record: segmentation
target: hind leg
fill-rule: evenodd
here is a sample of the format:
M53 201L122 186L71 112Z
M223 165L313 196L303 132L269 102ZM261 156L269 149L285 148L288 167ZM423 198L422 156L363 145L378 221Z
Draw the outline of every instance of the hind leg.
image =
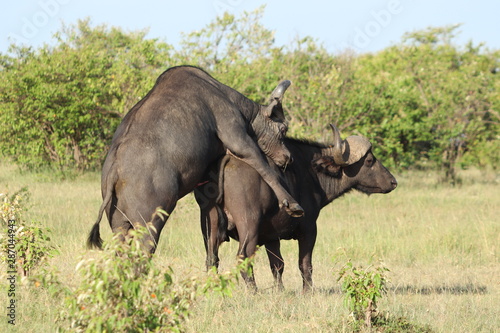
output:
M132 227L132 225L127 217L122 210L118 208L117 203L118 205L118 198L115 196L105 209L106 214L113 234L117 237L120 242L125 242L129 231Z
M124 241L129 235L131 230L141 227L146 227L146 233L141 237L141 242L145 252L153 254L157 247L160 235L169 215L175 207L178 198L176 191L154 191L153 189L140 186L133 188L130 186L117 189L116 199L111 202L110 212L108 216L113 233L118 234L120 239ZM158 211L159 208L168 214L165 214Z

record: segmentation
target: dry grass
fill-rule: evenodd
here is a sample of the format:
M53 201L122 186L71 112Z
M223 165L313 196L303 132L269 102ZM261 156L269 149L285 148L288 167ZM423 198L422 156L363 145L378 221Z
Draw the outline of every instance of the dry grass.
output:
M315 293L305 296L301 294L301 280L297 265L297 244L293 241L283 241L282 250L286 264L284 279L286 292L277 292L272 289L272 278L265 254L260 251L256 258L256 277L260 292L255 295L248 293L241 282L232 298L212 297L199 301L187 326L187 332L302 332L349 331L347 310L343 306L336 275L340 266L346 259L343 252L357 264L367 265L372 256L382 259L391 272L389 291L378 307L395 318L404 317L415 325L429 325L434 332L495 332L500 326L498 310L500 303L500 261L499 257L500 235L500 185L495 175L486 177L477 171L462 172L463 185L455 188L437 185L437 174L417 172L398 175L399 187L392 194L367 196L355 193L348 194L325 208L318 222L319 234L313 258ZM32 195L30 217L43 222L52 229L54 241L62 253L50 262L59 271L61 280L69 285L77 283L74 268L80 257L87 252L84 246L87 234L95 219L100 202L99 174L89 174L70 181L58 181L47 175L20 174L14 167L0 165L0 185L12 191L27 185ZM199 226L198 209L189 195L181 201L164 229L155 261L162 266L172 266L176 274L198 274L204 271L204 248ZM52 299L45 291L19 286L17 324L13 331L26 332L53 332L56 327L54 321L61 299ZM229 270L234 266L237 242L223 244L221 270ZM100 227L104 240L112 237L104 220ZM0 331L8 329L4 315L0 323ZM8 300L3 288L0 294L1 305ZM4 282L5 268L0 275Z

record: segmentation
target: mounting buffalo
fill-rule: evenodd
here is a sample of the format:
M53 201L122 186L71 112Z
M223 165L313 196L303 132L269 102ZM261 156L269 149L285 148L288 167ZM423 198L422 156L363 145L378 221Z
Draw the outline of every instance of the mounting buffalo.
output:
M232 154L252 168L269 186L278 198L276 205L285 208L287 214L300 217L304 211L280 182L279 175L266 161L267 154L277 166L286 166L290 161L290 153L282 143L287 127L282 106L282 98L290 82L282 81L272 93L269 105L263 106L250 100L235 90L219 82L199 68L187 66L172 67L161 74L148 94L130 110L116 130L102 172L101 186L103 201L96 220L88 239L88 245L100 247L102 243L99 231L99 224L105 210L113 232L122 239L126 238L129 230L139 225L149 225L149 234L141 240L145 250L154 253L165 221L160 214L154 214L158 207L170 214L175 208L177 201L205 181L208 167L227 153Z
M201 209L201 226L207 252L206 268L219 265L218 250L221 243L229 240L228 236L240 241L238 255L241 259L254 255L257 245L265 245L271 268L277 287L283 288L282 279L284 264L280 251L280 239L297 239L299 247L299 267L303 280L303 290L308 291L312 286L312 254L317 234L317 220L320 210L335 199L353 189L369 194L376 193L389 193L397 187L397 180L373 155L371 143L363 136L349 136L343 141L337 128L331 124L334 136L334 143L330 146L317 143L286 138L285 144L294 158L294 163L284 171L282 181L287 184L292 194L304 209L305 215L299 218L291 218L277 208L277 199L273 192L254 170L244 163L228 155L221 162L214 171L219 173L217 188L220 193L218 198L209 200L203 194L203 186L195 190L195 195ZM256 289L254 274L241 273L249 286Z

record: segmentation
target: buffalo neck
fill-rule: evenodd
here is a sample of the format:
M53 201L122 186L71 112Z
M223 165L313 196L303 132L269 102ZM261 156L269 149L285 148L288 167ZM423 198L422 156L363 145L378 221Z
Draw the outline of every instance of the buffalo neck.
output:
M315 186L321 192L321 208L327 205L337 198L350 191L354 185L352 180L344 174L342 168L338 177L333 177L322 172L315 171L312 167L312 161L323 156L332 156L332 147L324 144L313 141L288 138L286 138L285 143L295 160L289 167L289 172L293 172L303 180L308 182L308 186Z
M249 123L252 124L259 114L261 110L261 105L251 100L243 95L237 91L233 89L229 88L230 89L226 89L226 94L230 101L232 102L242 115L245 120Z
M298 139L285 138L285 142L286 146L292 154L294 161L287 170L287 172L292 172L302 184L300 187L304 186L315 190L313 192L317 194L317 199L322 206L326 205L329 198L328 193L328 183L325 178L329 177L317 172L312 167L312 161L322 156L328 147L323 144L313 141Z
M354 185L351 179L345 175L342 168L341 169L337 178L322 172L315 172L320 186L324 192L324 199L322 203L322 207L327 205L337 198L347 193L352 189ZM321 153L314 158L318 158L322 156L331 156L331 147L326 147L328 148L321 149Z

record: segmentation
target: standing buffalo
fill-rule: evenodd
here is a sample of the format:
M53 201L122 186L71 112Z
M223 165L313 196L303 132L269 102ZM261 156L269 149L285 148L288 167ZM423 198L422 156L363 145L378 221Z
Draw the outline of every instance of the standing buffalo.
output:
M278 198L277 206L285 206L287 213L293 216L302 216L303 210L287 191L280 182L278 173L269 166L263 153L267 154L278 166L287 166L291 155L282 142L287 128L281 102L290 81L282 81L271 95L270 105L263 106L251 101L235 90L219 82L202 70L194 67L182 66L169 69L160 75L151 91L130 110L116 130L107 157L103 166L101 184L103 200L97 219L90 233L88 241L89 246L101 247L102 242L99 231L99 223L105 210L113 232L125 238L129 230L137 225L146 225L146 221L152 221L148 236L142 240L146 251L154 253L165 221L154 213L158 207L171 214L178 200L204 181L209 165L222 157L228 151L252 168L267 183Z
M312 286L312 254L317 234L316 222L321 209L338 197L353 189L369 194L390 192L396 188L397 182L393 175L376 159L371 150L371 144L365 137L351 136L342 141L338 130L331 124L334 134L334 146L327 146L313 142L285 139L285 143L294 158L294 163L285 170L283 181L287 184L293 195L304 209L306 215L297 219L290 218L287 214L277 209L277 199L272 191L252 168L235 158L228 156L221 161L219 180L219 198L210 200L210 204L201 205L201 225L207 252L207 267L219 265L218 248L222 242L228 240L227 235L240 241L238 254L242 259L251 256L255 253L257 245L265 245L273 274L278 287L283 288L282 279L284 264L280 251L280 239L297 239L299 246L299 268L302 274L304 291L308 291ZM198 203L208 200L203 195L203 186L194 191ZM256 288L253 274L243 276L249 285Z

